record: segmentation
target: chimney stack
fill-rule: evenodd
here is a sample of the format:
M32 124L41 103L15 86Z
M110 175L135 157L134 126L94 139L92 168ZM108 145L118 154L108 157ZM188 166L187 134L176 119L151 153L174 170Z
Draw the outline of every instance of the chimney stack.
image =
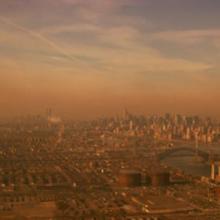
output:
M211 179L214 180L215 180L215 163L213 161L211 164Z

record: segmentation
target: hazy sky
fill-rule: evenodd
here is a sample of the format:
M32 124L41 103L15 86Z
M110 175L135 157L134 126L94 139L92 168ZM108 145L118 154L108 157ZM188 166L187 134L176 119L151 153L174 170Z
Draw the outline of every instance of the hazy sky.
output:
M161 113L169 111L174 112L200 114L220 116L220 9L220 0L214 0L6 0L0 0L0 113L2 117L31 112L43 112L48 107L52 107L57 114L70 116L75 118L90 117L107 114L113 114L125 108L133 112L142 113Z

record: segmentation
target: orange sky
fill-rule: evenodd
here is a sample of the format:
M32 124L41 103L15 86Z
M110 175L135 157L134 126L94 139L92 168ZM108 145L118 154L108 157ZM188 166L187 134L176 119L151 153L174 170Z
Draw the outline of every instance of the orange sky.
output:
M155 113L174 112L186 114L200 114L220 117L219 90L220 81L219 70L220 28L219 24L220 16L216 9L220 4L216 1L195 0L191 1L167 0L165 6L162 0L135 1L127 0L90 0L86 1L74 0L4 1L0 1L0 117L11 117L17 115L31 113L43 113L49 106L58 114L64 117L81 118L90 118L102 115L116 114L126 108L132 112L139 113ZM182 8L185 8L186 12L182 14ZM201 4L198 9L196 2Z

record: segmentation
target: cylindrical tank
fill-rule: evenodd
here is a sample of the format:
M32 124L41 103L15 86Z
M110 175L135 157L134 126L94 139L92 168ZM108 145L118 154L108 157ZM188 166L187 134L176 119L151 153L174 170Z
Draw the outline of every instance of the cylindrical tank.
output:
M144 185L151 185L151 176L147 174L148 175L145 175L144 181Z
M122 171L119 173L118 180L118 184L123 187L136 187L141 186L141 184L142 176L140 172L134 171Z
M152 186L156 186L154 187L160 186L164 186L169 185L170 181L170 176L169 172L158 172L160 173L156 173L151 176L151 180Z
M215 187L214 190L214 196L216 200L220 200L220 187Z

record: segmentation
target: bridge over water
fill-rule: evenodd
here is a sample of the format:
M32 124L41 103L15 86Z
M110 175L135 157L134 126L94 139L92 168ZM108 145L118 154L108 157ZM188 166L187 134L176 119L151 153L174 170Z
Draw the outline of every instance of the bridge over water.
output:
M179 152L188 152L192 153L196 156L200 158L205 162L218 161L220 161L220 155L218 154L212 154L209 152L198 149L197 149L190 147L176 147L165 150L157 155L158 160L162 160L166 158L167 157L171 156L176 153Z

